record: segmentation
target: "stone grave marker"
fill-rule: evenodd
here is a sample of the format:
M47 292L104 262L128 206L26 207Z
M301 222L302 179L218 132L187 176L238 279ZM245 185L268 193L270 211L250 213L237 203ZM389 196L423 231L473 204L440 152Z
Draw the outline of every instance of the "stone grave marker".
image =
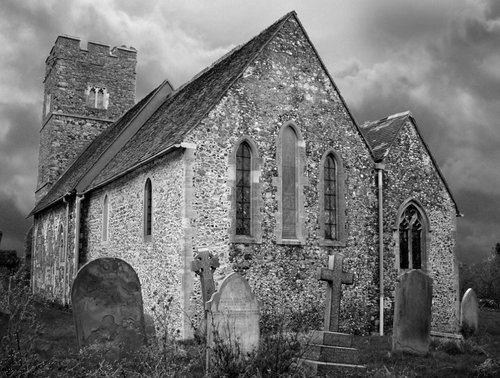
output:
M428 353L430 342L432 291L432 279L421 270L411 270L399 276L396 288L392 348L393 352L405 352L420 355L424 355Z
M199 276L200 276L203 301L204 305L210 299L212 295L215 291L215 285L213 277L213 273L218 266L220 265L217 256L213 256L208 250L202 250L200 249L196 255L191 263L191 270L195 272Z
M314 331L309 344L306 348L303 359L300 362L309 368L312 373L321 375L340 374L339 369L364 369L365 367L358 364L359 360L359 354L358 350L352 347L352 335L338 332L341 292L342 284L353 285L354 277L353 273L347 273L343 271L343 254L329 255L328 268L318 268L317 275L318 280L327 281L324 331Z
M470 287L465 293L462 300L460 309L461 329L463 334L467 337L477 333L478 329L479 310L479 306L477 297L475 291Z
M317 274L317 279L328 282L327 289L326 298L325 321L324 325L325 331L337 332L339 325L339 317L341 294L341 284L353 285L353 274L349 273L343 272L343 255L339 254L329 256L328 268L319 268Z
M259 313L259 304L248 283L244 277L234 272L225 278L222 282L219 290L213 294L211 298L206 304L205 308L208 312L207 327L207 339L208 347L211 348L216 341L223 342L231 346L235 353L240 352L240 356L245 356L250 353L258 347L260 338Z
M145 342L145 328L141 287L137 274L129 264L119 258L99 258L84 265L78 272L72 286L71 295L78 344L79 348L93 344L102 344L107 350L106 359L115 360L127 355L142 346Z

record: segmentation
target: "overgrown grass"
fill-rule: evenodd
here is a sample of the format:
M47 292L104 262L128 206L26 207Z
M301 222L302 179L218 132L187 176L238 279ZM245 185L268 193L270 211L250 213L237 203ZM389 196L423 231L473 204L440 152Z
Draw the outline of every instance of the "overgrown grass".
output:
M0 377L228 377L261 378L268 377L289 377L306 378L312 375L296 363L308 342L309 329L299 322L301 316L277 309L264 309L261 320L261 341L258 349L249 355L244 355L226 340L217 340L213 349L210 370L205 372L205 340L201 337L189 342L179 342L175 331L163 327L163 333L157 333L156 338L149 337L149 343L128 358L117 361L106 361L103 357L107 352L105 345L87 347L81 351L77 350L75 333L71 311L67 309L41 301L31 295L24 273L20 271L10 279L11 285L0 290L0 309L8 316L2 316L0 324ZM341 376L405 377L500 377L500 312L493 310L483 311L480 317L480 333L460 343L443 340L432 342L430 354L422 357L391 353L390 336L355 337L355 346L360 349L361 363L368 367L365 371L344 371ZM168 323L168 313L172 311L169 298L165 298L160 307L164 313L155 314Z

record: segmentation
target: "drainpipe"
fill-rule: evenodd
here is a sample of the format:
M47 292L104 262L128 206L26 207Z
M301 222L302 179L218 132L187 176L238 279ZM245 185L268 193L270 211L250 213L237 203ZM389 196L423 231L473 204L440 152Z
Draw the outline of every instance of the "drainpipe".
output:
M67 270L68 263L67 259L68 253L68 244L69 222L69 206L70 206L69 202L66 198L70 193L65 194L62 199L66 206L66 226L64 232L64 263L63 284L63 304L68 304L67 295L68 293L66 285L67 279L67 274L68 268Z
M74 274L74 279L76 276L78 271L79 253L80 228L81 208L81 203L84 198L84 195L80 194L76 194L75 211L75 240L74 267L75 267Z
M383 172L385 168L385 164L381 163L375 163L375 168L377 172L378 196L378 219L379 253L379 282L380 286L379 291L379 332L380 336L384 336L384 275L383 252L384 248L383 241Z

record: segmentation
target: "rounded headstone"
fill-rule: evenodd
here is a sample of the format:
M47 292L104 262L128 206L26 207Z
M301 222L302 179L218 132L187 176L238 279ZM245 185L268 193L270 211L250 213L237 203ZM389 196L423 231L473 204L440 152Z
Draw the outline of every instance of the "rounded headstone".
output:
M479 310L478 301L475 291L470 287L465 293L462 300L460 313L461 325L462 332L465 336L469 336L477 333L478 329Z
M222 282L219 290L213 294L211 299L206 304L206 310L208 310L207 329L208 344L211 348L218 339L221 342L229 344L235 352L238 351L244 356L253 351L258 347L260 338L259 313L259 304L246 279L237 273L231 273Z
M72 285L71 296L78 343L80 348L91 344L102 344L107 347L112 358L118 358L143 345L145 341L145 327L143 311L143 305L140 281L134 269L126 262L117 258L99 258L88 263L80 269Z

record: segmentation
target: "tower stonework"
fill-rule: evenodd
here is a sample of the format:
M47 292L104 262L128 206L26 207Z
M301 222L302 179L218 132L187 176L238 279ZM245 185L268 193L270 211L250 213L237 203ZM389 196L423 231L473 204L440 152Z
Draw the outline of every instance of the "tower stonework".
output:
M82 152L86 145L135 104L137 51L132 48L116 47L111 50L109 46L88 41L87 50L80 49L80 39L67 36L59 36L46 60L46 71L44 81L44 99L40 140L38 179L35 197L37 202L44 196L53 184L68 167L72 160Z

